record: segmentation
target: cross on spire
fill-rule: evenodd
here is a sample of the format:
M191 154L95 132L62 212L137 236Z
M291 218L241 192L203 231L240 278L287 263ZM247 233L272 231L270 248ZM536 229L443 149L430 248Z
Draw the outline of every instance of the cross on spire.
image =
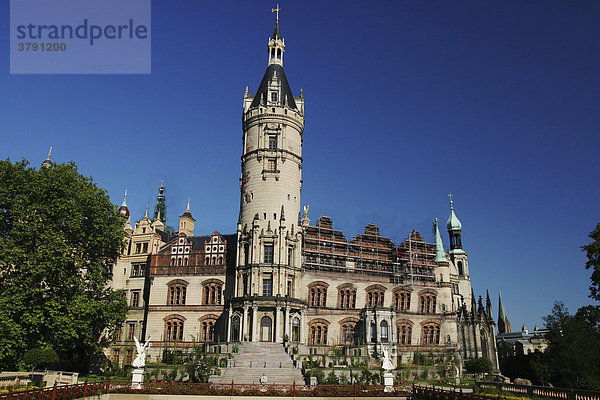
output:
M277 4L277 7L273 9L272 8L272 12L276 12L276 20L278 23L279 17L279 11L281 11L280 6L279 8L279 4Z
M452 201L453 194L451 193L449 193L448 196L450 200L450 202L451 208L453 205L453 199Z

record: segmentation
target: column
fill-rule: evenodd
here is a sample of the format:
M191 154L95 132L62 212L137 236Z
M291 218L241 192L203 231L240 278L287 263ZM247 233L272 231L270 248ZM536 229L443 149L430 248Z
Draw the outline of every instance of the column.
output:
M257 311L258 307L254 304L252 307L252 336L251 341L253 342L257 342L258 340L258 336L257 325L258 327L257 320Z
M305 315L304 310L301 310L301 318L300 325L301 323L300 330L300 343L305 343L309 342L306 340L306 328Z
M284 328L284 334L287 334L290 341L291 341L292 337L289 324L290 325L289 317L290 309L288 305L285 309Z
M275 342L280 343L282 342L281 333L281 308L280 306L276 306L275 316L274 320L275 326Z
M250 333L247 327L248 327L248 306L244 305L243 308L243 314L242 323L240 329L240 342L243 338L243 335L246 331L249 336Z
M230 304L228 312L227 332L227 337L226 342L231 342L233 341L231 337L231 332L232 314L232 308L231 304Z

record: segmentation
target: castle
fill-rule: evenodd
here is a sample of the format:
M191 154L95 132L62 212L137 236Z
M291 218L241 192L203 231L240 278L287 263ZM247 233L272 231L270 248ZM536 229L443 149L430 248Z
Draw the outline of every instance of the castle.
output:
M150 355L158 358L163 350L176 348L182 351L196 343L266 342L293 343L301 354L326 354L332 346L341 346L346 353L378 358L387 349L397 363L409 362L416 352L453 352L463 358L488 357L497 368L496 342L490 300L475 299L471 286L469 259L461 240L462 227L450 199L450 215L446 224L450 242L449 251L444 250L441 229L436 219L433 223L434 243L428 243L419 232L413 231L398 246L382 235L376 225L368 224L362 233L350 240L334 227L330 218L322 216L311 226L307 207L301 208L304 117L305 95L294 96L283 69L283 58L286 48L277 20L275 29L268 43L268 66L255 94L244 94L242 122L243 140L240 186L240 210L235 234L214 233L195 236L195 221L189 205L180 217L178 232L166 229L165 192L161 184L153 219L147 214L139 221L125 226L126 247L113 268L112 288L125 290L130 309L126 323L108 352L113 362L130 364L134 357L133 336L151 339ZM130 219L126 196L118 211Z

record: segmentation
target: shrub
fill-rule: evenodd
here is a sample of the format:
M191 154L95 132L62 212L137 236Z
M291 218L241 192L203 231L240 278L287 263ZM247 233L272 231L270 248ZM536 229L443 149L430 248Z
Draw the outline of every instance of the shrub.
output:
M51 348L35 348L29 350L25 353L23 357L23 361L34 369L41 367L47 367L58 362L58 356L55 350Z

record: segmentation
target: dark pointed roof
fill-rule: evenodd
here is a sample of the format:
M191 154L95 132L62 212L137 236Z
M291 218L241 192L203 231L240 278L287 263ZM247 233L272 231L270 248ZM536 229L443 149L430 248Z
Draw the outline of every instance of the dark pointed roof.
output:
M277 64L270 64L267 69L252 102L250 108L256 107L260 105L263 98L266 101L268 94L268 88L269 82L275 74L277 77L277 81L281 84L282 90L282 100L285 99L284 104L293 109L297 109L292 92L286 77L283 67ZM276 26L276 32L278 32L278 28Z
M272 37L272 39L278 40L276 39L281 39L281 36L278 21L276 21L276 24Z

